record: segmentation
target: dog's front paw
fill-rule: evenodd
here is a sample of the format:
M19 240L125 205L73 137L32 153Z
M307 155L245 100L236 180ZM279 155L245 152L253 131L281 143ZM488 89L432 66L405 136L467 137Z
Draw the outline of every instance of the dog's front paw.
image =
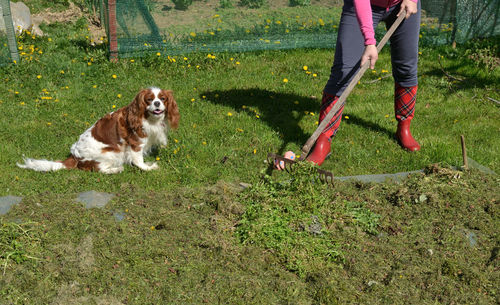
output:
M149 163L145 163L145 167L144 170L154 170L159 169L159 167L157 163L155 162L147 162Z

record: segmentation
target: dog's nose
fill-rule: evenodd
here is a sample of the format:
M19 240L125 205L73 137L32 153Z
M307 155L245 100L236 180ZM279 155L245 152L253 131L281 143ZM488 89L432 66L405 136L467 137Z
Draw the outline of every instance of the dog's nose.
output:
M159 107L160 106L160 102L159 101L155 101L154 104L155 107Z

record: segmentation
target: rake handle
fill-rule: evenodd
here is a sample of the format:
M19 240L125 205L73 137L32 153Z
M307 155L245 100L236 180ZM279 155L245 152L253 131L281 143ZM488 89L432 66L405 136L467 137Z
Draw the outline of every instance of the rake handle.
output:
M344 104L347 98L368 68L370 63L366 62L359 70L355 75L341 95L336 103L328 113L314 132L304 145L301 150L301 156L299 159L300 161L305 159L308 155L312 147L316 141L319 136L329 123L330 121L337 112ZM402 11L399 16L386 33L382 39L377 46L377 52L379 53L403 20L406 14L405 11Z

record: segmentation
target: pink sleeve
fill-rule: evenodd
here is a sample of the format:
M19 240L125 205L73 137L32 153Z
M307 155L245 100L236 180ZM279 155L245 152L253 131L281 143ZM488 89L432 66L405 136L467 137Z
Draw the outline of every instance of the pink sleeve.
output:
M376 43L374 32L372 14L370 0L354 0L354 4L357 17L360 27L360 29L364 37L364 45L375 45Z

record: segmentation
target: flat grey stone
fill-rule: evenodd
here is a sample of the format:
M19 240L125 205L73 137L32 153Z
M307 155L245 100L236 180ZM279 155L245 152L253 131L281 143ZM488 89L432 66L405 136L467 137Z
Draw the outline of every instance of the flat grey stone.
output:
M3 196L5 197L0 197L0 215L3 215L10 211L11 207L18 204L22 201L22 197L12 196Z
M125 217L125 213L123 212L114 212L113 215L116 221L119 222L123 221Z
M86 208L88 209L93 208L102 208L115 196L112 194L107 193L92 191L87 191L89 192L84 192L79 194L76 200L81 203L84 203Z

